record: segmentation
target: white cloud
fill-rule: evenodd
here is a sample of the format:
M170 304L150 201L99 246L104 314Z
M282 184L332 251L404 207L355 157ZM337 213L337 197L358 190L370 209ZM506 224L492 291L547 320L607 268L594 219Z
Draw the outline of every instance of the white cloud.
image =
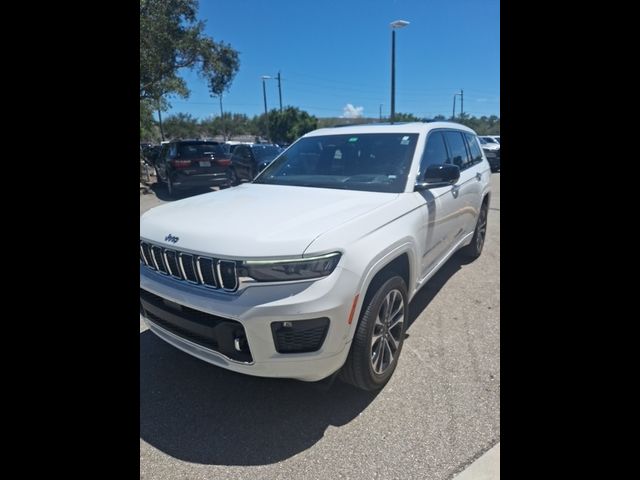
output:
M349 103L343 108L343 114L340 118L358 118L363 116L363 113L364 107L361 106L357 107Z

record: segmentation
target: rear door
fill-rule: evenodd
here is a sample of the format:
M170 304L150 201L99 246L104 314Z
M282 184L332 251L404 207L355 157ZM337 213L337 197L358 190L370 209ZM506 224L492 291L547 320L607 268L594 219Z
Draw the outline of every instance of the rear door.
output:
M249 147L242 145L240 145L235 148L232 161L235 166L237 172L241 179L252 180L251 173L251 166L252 162Z
M451 160L453 164L458 166L460 170L460 178L453 188L452 193L455 197L460 207L455 226L456 232L454 238L454 244L466 234L473 230L477 213L475 206L480 180L476 175L477 169L470 154L465 137L465 132L457 130L448 130L444 134Z
M414 193L423 197L427 207L425 219L422 250L421 270L421 279L426 276L450 250L455 237L460 227L458 225L463 206L454 185L444 187L434 188ZM444 138L444 130L433 130L428 135L423 154L418 175L418 181L422 181L424 173L429 165L438 165L452 163Z
M467 185L464 192L463 192L467 208L473 212L465 226L467 233L474 231L477 219L482 202L483 185L490 181L490 170L487 164L483 160L482 151L477 136L468 132L464 132L464 136L466 141L470 158L470 163L467 168L472 175L472 179Z
M168 173L167 169L169 149L169 144L162 144L156 163L156 167L157 173L162 180L166 181Z

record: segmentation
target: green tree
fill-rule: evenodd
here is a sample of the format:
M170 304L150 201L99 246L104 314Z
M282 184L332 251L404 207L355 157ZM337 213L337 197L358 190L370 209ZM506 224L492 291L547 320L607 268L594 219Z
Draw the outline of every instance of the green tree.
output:
M153 113L154 109L152 104L148 101L144 100L140 102L140 139L145 141L156 142L160 137L156 124L153 118Z
M236 135L250 134L252 130L248 116L244 114L225 112L223 115L201 122L202 131L207 132L208 136L222 135L226 141Z
M150 101L158 113L158 122L162 137L164 137L161 114L169 106L165 99L169 95L175 95L187 99L189 91L184 80L179 74L180 69L194 69L203 76L212 77L218 69L224 72L230 68L234 75L238 68L237 53L227 44L217 42L203 33L205 22L197 20L198 0L140 0L140 99Z
M287 106L281 113L277 108L270 111L268 117L269 124L268 129L270 140L276 143L291 143L304 134L316 129L318 124L317 118L308 114L308 113L292 106ZM264 114L253 120L260 135L267 137L266 119Z
M238 53L227 44L222 42L215 47L216 52L203 64L202 75L207 81L209 91L212 98L219 98L220 106L220 113L223 117L223 106L222 101L223 93L229 89L234 78L239 68L239 60Z
M400 113L396 112L394 116L394 121L397 122L415 122L420 121L420 119L414 115L410 113Z
M190 114L178 113L178 114L167 117L164 123L164 129L168 138L176 139L180 138L184 139L189 138L197 138L200 134L200 127L197 120L193 118Z

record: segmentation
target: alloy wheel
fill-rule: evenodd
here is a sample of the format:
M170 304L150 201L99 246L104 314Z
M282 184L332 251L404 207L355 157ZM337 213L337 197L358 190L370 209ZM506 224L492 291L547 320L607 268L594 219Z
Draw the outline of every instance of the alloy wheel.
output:
M402 340L404 317L404 301L401 292L395 288L387 294L381 305L375 321L371 341L370 361L374 372L379 375L383 374L393 362Z

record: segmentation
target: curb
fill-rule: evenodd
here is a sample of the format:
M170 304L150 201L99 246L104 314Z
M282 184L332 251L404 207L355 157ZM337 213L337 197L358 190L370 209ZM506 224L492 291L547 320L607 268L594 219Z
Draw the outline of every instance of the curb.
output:
M457 475L453 477L453 480L500 480L500 442L499 442L477 459L464 470Z

